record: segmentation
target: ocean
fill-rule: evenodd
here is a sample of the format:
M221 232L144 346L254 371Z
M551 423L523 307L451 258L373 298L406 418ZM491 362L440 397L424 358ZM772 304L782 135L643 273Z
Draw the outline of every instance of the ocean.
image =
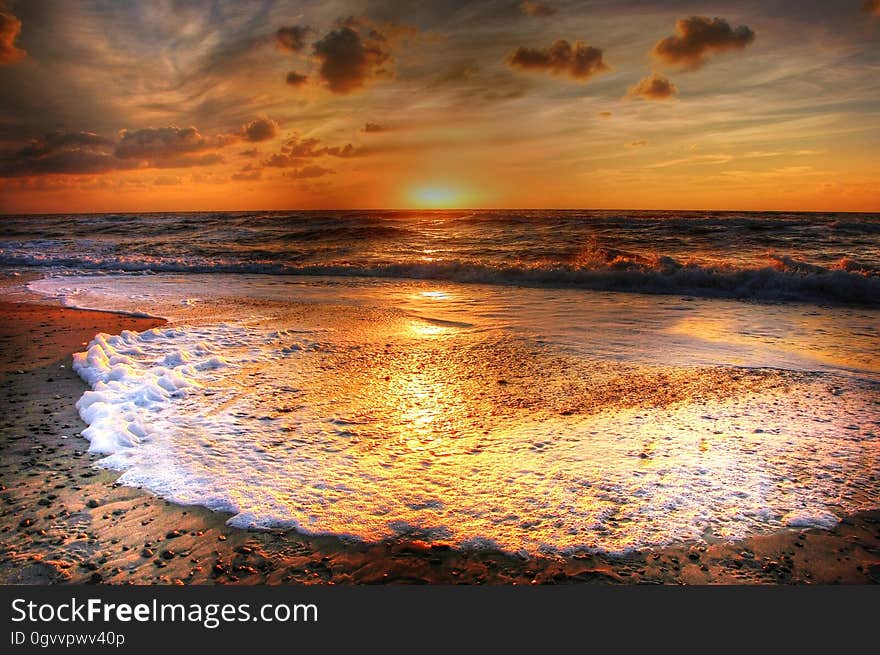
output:
M0 267L9 274L29 273L28 291L69 306L165 317L169 324L144 333L99 334L73 360L88 389L77 403L91 451L105 455L100 465L120 472L120 481L182 504L198 504L230 515L229 524L245 528L285 528L370 542L402 534L458 546L527 552L625 551L684 540L727 540L794 527L831 527L850 512L876 507L880 485L880 214L499 211L282 212L17 216L0 218Z
M880 214L560 211L336 212L291 212L61 215L4 217L0 233L0 265L59 267L87 270L201 273L210 272L382 277L527 285L768 300L796 300L880 304Z

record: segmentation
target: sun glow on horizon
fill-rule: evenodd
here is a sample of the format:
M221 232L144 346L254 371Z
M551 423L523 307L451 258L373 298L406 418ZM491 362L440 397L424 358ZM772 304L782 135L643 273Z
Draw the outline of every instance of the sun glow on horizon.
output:
M450 185L436 184L431 184L414 188L408 193L408 197L415 207L422 209L447 209L460 208L464 205L468 195L460 189Z

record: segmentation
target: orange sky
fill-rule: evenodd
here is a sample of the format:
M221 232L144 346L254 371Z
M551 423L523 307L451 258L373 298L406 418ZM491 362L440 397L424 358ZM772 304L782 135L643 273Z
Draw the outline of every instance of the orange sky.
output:
M524 207L880 211L880 175L876 164L880 103L880 18L859 0L799 2L674 3L640 1L519 3L515 2L217 2L162 1L137 3L34 1L3 4L0 26L0 80L5 98L0 113L0 212L141 211L227 209L458 207Z

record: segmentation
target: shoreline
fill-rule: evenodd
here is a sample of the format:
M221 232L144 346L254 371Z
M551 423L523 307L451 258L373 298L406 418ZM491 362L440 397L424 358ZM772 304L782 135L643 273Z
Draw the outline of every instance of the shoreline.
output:
M3 320L0 337L3 420L0 424L0 445L3 449L0 524L0 584L84 583L139 584L365 584L381 583L488 584L642 583L679 584L880 583L880 509L845 517L834 529L788 529L735 542L713 543L680 543L625 555L581 554L570 557L537 555L527 558L495 551L466 551L403 537L367 544L329 536L308 536L292 531L251 531L225 526L227 516L199 507L177 506L141 490L116 484L118 473L90 466L101 457L87 453L87 441L78 434L85 427L73 406L87 387L70 368L71 355L98 332L149 329L165 321L22 301L0 303Z

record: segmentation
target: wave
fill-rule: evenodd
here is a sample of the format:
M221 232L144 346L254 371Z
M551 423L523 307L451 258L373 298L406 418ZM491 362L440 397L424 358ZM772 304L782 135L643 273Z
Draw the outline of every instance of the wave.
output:
M300 264L282 261L245 261L169 258L82 257L0 252L0 267L47 267L62 270L146 273L219 273L356 277L402 278L489 284L573 288L592 290L684 295L764 301L801 301L880 306L880 277L874 269L845 257L828 268L771 253L765 266L753 268L681 262L672 257L659 255L645 256L612 249L607 249L567 263L545 263L510 265L495 265L482 262L453 260L363 264L357 263Z

